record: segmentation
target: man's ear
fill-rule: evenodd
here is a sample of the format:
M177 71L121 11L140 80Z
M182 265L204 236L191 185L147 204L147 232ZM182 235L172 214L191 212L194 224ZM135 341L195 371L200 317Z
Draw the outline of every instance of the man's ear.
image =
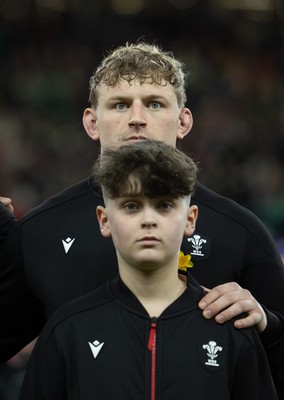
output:
M100 205L99 204L96 209L97 218L99 223L102 236L107 237L111 237L111 231L109 226L109 222L106 208Z
M93 140L99 140L99 135L97 129L97 115L96 110L95 110L91 108L86 108L84 111L82 120L83 124L84 127L89 137Z
M185 229L184 235L187 236L191 236L193 233L195 229L198 215L198 207L195 205L193 205L188 208L187 217L187 223Z
M193 124L193 119L191 111L187 108L183 107L180 111L180 117L179 115L180 123L177 134L177 138L179 139L183 139L189 132L192 128Z

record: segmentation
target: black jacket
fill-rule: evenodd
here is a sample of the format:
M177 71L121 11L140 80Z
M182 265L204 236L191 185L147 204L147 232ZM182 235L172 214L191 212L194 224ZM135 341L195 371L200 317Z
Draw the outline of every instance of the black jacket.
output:
M26 215L9 234L0 249L0 360L4 361L14 354L30 341L37 336L44 323L44 317L48 318L57 307L96 288L117 274L115 250L111 239L106 239L101 236L96 216L96 206L103 203L99 190L87 179L52 197ZM192 254L194 266L191 270L192 275L203 285L210 288L224 282L235 281L252 292L256 299L268 309L268 327L261 337L266 349L276 381L278 377L278 370L283 368L284 340L283 323L284 307L284 271L283 264L272 239L265 227L253 214L232 201L216 194L199 184L191 202L199 207L199 214L196 230L191 240L185 239L182 247L184 252ZM0 222L0 238L2 228Z
M20 400L113 400L121 399L126 400L174 400L216 400L274 400L278 399L270 373L266 357L258 336L253 329L237 331L230 322L222 326L203 318L197 304L203 294L203 290L194 283L188 285L188 289L157 318L150 318L142 305L118 277L93 293L74 301L56 312L41 335L28 366Z

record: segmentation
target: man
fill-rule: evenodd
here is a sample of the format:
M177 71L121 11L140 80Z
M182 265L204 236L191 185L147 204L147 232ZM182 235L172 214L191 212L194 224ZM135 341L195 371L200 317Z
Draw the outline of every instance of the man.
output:
M278 399L263 348L255 329L236 330L232 323L218 325L212 320L203 319L198 303L205 291L187 274L179 274L178 268L181 242L184 236L191 236L194 230L198 211L196 205L190 205L190 197L194 188L196 176L196 167L192 160L174 147L161 142L147 140L104 151L94 168L95 179L102 187L105 206L98 206L96 211L103 237L112 237L117 253L119 276L98 289L63 306L51 318L40 336L28 366L20 398L26 400L80 399L85 400L147 399L238 400L253 399L257 400Z
M39 334L43 322L41 310L42 305L48 318L57 307L99 286L117 274L115 250L110 240L102 238L93 208L103 202L100 191L95 182L87 179L54 196L30 212L22 219L1 249L0 290L0 310L3 323L0 345L2 362ZM255 325L265 347L277 384L281 367L283 350L284 280L284 271L282 262L271 237L260 221L252 214L235 203L216 194L198 183L193 200L199 209L199 218L194 236L184 240L182 248L185 254L191 254L194 266L191 271L200 283L211 290L200 303L206 318L215 317L220 323L246 312L234 322L237 329ZM170 54L164 53L154 46L141 43L136 45L127 45L112 52L104 59L90 80L90 95L91 107L84 110L83 123L87 133L94 140L100 140L102 151L107 147L115 147L138 140L157 139L175 146L177 139L182 140L190 130L193 122L190 110L184 106L186 100L182 65Z

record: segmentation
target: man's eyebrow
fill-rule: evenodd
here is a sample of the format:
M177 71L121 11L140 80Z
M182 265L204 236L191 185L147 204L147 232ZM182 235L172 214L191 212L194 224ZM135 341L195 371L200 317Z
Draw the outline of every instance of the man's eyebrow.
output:
M159 98L160 99L166 99L166 96L165 96L160 93L149 93L141 95L142 98L155 99ZM129 98L133 98L133 95L131 94L125 93L121 93L119 94L114 94L114 95L109 97L110 100L116 100Z
M157 94L153 93L155 94L150 94L146 96L144 96L150 100L152 99L155 100L153 99L158 100L166 100L166 97L160 94Z
M166 100L166 97L160 94L152 93L151 94L147 94L142 96L142 99L153 100ZM128 94L118 94L120 95L116 95L109 97L108 101L115 101L131 99L133 98L133 96Z
M126 95L116 95L109 97L107 100L107 102L116 102L128 100L130 99L130 96Z

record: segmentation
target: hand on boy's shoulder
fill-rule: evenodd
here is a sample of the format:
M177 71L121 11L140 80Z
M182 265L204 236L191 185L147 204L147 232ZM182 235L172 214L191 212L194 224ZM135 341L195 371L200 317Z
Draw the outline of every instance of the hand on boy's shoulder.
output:
M221 324L241 315L241 318L235 320L234 325L236 328L241 329L255 326L259 333L263 332L266 328L267 324L267 317L265 311L248 290L242 288L241 286L234 282L230 282L217 286L211 290L206 288L207 294L199 301L199 307L203 312L203 316L207 319L215 317L215 321ZM241 314L246 314L245 317Z

